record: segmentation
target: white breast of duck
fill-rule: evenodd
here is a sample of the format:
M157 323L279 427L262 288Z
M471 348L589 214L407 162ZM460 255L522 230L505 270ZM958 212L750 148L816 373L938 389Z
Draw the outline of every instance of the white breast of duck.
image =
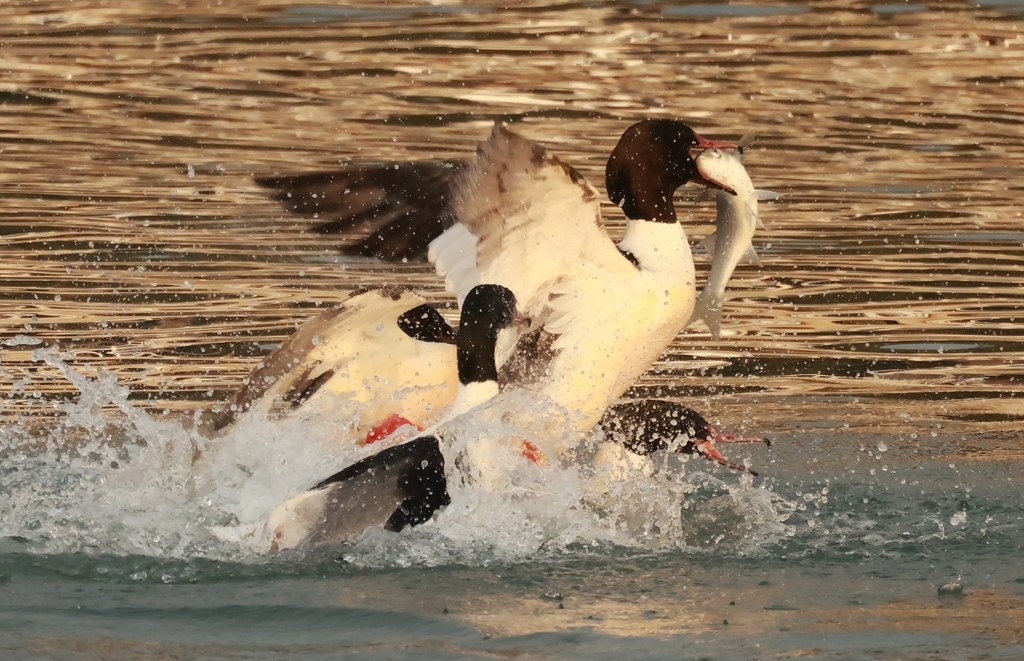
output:
M541 391L579 419L576 426L581 431L590 430L610 403L618 399L672 341L692 313L695 297L695 271L691 252L683 229L679 224L634 220L628 222L626 234L618 246L638 263L626 269L616 269L615 278L599 277L584 263L561 284L552 287L551 313L544 328L562 331L551 346L557 353L542 384ZM564 290L571 292L563 298L558 295Z

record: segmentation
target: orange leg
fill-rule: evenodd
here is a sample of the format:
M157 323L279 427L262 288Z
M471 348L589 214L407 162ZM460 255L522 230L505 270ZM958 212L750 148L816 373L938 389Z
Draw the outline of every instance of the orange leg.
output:
M403 426L412 426L422 432L422 428L414 424L402 416L396 413L390 415L377 425L371 429L364 440L364 444L368 445L387 437L394 433L398 429Z

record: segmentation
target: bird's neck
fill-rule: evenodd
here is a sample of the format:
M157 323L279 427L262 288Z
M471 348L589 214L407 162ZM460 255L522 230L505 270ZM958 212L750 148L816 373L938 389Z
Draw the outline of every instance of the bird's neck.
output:
M449 418L454 418L489 400L498 394L498 381L494 380L459 383L454 403L451 411L448 415Z
M493 332L482 324L470 327L463 323L456 341L457 353L457 367L460 381L464 383L483 382L497 379L497 372L494 359L495 346L497 339Z
M684 231L681 225L675 222L671 223L647 220L627 220L625 235L618 245L620 250L628 252L635 258L638 268L642 271L657 272L682 275L693 270L692 254Z

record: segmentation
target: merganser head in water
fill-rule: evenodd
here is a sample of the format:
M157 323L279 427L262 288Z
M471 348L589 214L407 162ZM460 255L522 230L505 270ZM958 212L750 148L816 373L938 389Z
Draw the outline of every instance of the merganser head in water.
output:
M272 536L272 551L319 543L341 543L357 539L367 528L376 526L396 532L429 520L436 511L450 502L445 475L445 463L439 439L429 431L409 441L386 448L321 481L309 490L275 508L268 518L266 530ZM494 363L494 350L499 333L516 321L516 299L510 291L498 285L480 285L471 291L461 312L457 344L460 386L454 410L468 411L497 393L497 375Z
M606 190L611 201L622 209L627 218L671 222L676 222L676 213L672 200L673 195L678 188L692 180L724 191L732 191L727 183L701 173L690 153L690 149L737 148L736 144L708 140L678 120L658 119L638 122L625 131L609 157L605 173Z
M714 445L718 443L764 443L770 447L770 439L759 437L736 436L724 432L707 421L701 414L676 402L665 400L640 400L618 404L608 410L599 423L606 439L621 445L633 453L644 456L663 450L670 449L676 452L698 455L727 467L757 475L758 473L742 465L727 460Z

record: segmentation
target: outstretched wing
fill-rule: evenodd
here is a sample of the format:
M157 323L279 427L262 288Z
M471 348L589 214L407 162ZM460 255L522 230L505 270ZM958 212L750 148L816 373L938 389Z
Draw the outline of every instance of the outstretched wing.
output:
M613 312L601 290L589 283L614 283L622 273L634 270L602 228L598 193L579 172L548 153L544 147L496 124L488 141L483 143L455 184L453 205L458 222L430 245L429 258L446 278L447 288L457 294L460 304L471 288L483 282L504 285L516 295L519 311L531 318L531 328L505 332L499 339L496 354L502 384L524 383L546 378L547 369L566 346L576 344L578 336L594 328L588 319L576 324L572 320L590 316L600 307L599 317ZM584 281L589 284L581 287L572 284Z
M389 332L386 337L393 338L400 333L419 341L453 343L454 334L440 316L426 316L425 300L412 292L387 288L354 293L342 304L306 322L269 355L264 358L235 393L214 421L214 430L220 430L233 423L238 416L254 406L265 414L295 408L312 397L342 370L360 375L380 367L374 337L380 333L379 328ZM333 386L338 391L357 391L358 385L342 385ZM351 370L353 362L368 363L359 370ZM399 355L404 348L392 346L390 351ZM383 355L399 364L401 356ZM390 380L396 381L401 375L391 375ZM391 369L388 364L380 369ZM422 314L413 314L422 309Z
M387 261L420 260L426 258L427 245L455 222L452 206L453 181L466 165L460 161L420 161L361 165L335 171L285 176L264 176L255 178L257 185L274 190L272 197L281 202L287 210L318 219L315 230L323 233L355 235L342 249L346 254L380 258Z
M571 272L584 267L589 270L618 269L625 261L602 227L598 193L579 172L548 153L544 147L496 124L488 141L479 147L475 158L456 179L452 205L458 222L430 245L429 257L461 302L472 287L481 283L501 284L514 292L521 309L535 318L547 307L547 295L552 286Z

